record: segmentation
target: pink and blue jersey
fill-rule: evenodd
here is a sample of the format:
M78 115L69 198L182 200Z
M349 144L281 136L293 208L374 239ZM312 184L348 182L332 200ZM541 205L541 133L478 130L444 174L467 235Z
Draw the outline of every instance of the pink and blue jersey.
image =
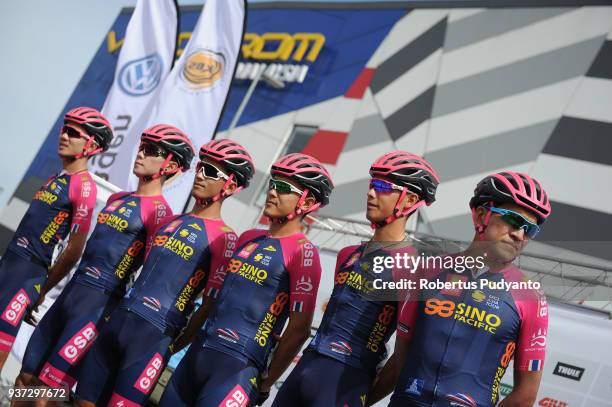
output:
M149 237L149 244L156 229L164 220L172 215L170 207L162 195L154 196L140 196L134 193L121 192L113 195L109 198L104 209L98 214L96 226L88 241L82 260L73 279L76 283L102 289L119 296L123 296L125 292L125 287L132 273L136 271L142 264L146 250L147 241Z
M385 267L380 273L372 273L372 265L374 257L383 256L392 256L397 253L416 254L414 248L408 246L402 249L390 250L379 249L366 253L367 245L345 247L338 253L335 273L334 288L324 314L323 318L315 336L307 348L307 351L313 351L374 375L378 364L386 358L387 353L386 344L391 336L395 332L401 296L394 292L375 292L373 280L392 281L400 279L398 270Z
M397 334L409 340L409 350L394 393L391 406L409 402L417 406L493 406L497 404L501 380L510 362L514 357L514 368L523 371L542 371L545 355L548 324L548 309L545 297L539 291L523 289L494 289L480 285L481 279L497 282L521 283L525 277L518 268L512 266L498 272L487 272L475 278L468 272L460 273L453 270L428 270L424 272L427 279L445 282L476 282L477 289L465 284L463 289L457 285L443 289L412 291L400 314Z
M165 332L175 335L183 328L194 307L194 301L204 289L207 296L216 297L223 283L227 262L231 257L236 246L237 234L220 219L206 219L190 214L183 214L172 217L155 232L140 275L121 302L119 307L135 313Z
M201 343L204 347L228 354L240 360L253 362L261 372L266 368L268 358L276 343L275 334L280 334L291 311L310 313L314 312L321 271L321 267L317 250L302 233L279 238L270 237L264 230L250 230L241 235L235 252L227 267L227 275L220 294L205 325Z
M43 264L50 265L55 246L67 237L68 233L88 233L92 215L96 202L97 187L88 171L83 171L72 174L62 172L50 178L36 193L26 213L22 219L7 249L16 254L26 259L31 259Z

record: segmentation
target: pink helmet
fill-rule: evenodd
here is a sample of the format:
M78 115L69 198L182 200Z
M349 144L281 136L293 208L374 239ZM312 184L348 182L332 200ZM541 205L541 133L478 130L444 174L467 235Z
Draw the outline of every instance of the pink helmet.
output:
M179 129L173 126L166 124L158 124L145 129L141 136L141 141L145 141L153 143L159 146L172 155L172 159L178 163L182 171L186 171L190 168L190 164L194 156L194 148L192 143L188 136Z
M318 160L311 156L299 153L293 153L282 157L273 164L271 168L271 175L282 175L293 179L308 189L314 196L318 203L322 206L329 204L329 197L334 187L329 173L323 165Z
M213 140L200 147L199 154L200 159L209 158L217 161L223 163L227 170L235 176L238 185L244 188L248 187L249 183L255 172L253 161L251 156L245 148L237 142L230 139L222 139L218 140Z
M470 206L472 209L490 202L497 203L513 203L522 206L535 214L538 218L538 223L541 224L547 219L551 212L551 207L548 196L540 183L535 179L524 173L506 171L489 175L479 182L474 191L474 196L470 201Z
M371 165L370 172L371 177L384 176L388 178L398 185L406 188L410 191L418 195L427 205L431 205L435 200L436 189L439 183L439 178L436 172L431 165L421 156L400 150L396 150L380 157Z
M67 112L64 117L64 124L75 123L81 125L97 144L99 148L98 150L90 154L90 155L107 150L113 138L112 126L111 125L104 115L94 108L86 107L77 107Z

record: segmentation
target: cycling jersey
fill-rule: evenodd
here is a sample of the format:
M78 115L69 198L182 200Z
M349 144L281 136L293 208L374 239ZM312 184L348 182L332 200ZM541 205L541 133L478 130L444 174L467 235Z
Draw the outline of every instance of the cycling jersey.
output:
M498 272L487 272L475 278L468 272L460 273L454 270L426 270L425 274L431 282L446 282L461 281L472 285L449 287L428 287L420 292L412 292L412 296L402 309L397 333L410 341L407 357L393 396L391 405L440 406L493 406L497 403L501 380L510 361L514 357L514 368L523 371L542 371L545 354L548 321L547 304L542 293L522 288L505 290L482 286L481 281L497 282L501 281L519 283L525 279L522 273L515 265Z
M53 252L57 243L65 239L69 232L73 234L88 233L92 214L96 200L96 186L87 170L73 174L63 172L50 178L35 195L14 236L0 262L0 280L3 284L0 288L0 351L8 352L14 342L27 308L38 300L41 288L47 277L47 269L51 263Z
M215 298L223 283L226 265L236 245L237 236L221 219L206 219L190 214L182 214L172 218L158 229L153 239L141 273L119 306L139 315L164 331L170 331L173 335L183 328L194 307L195 298L204 288L206 295Z
M310 313L314 311L321 272L320 262L317 250L302 233L279 238L270 237L265 230L249 230L240 237L236 251L228 265L228 271L221 293L205 324L203 346L229 354L240 360L251 360L261 372L266 368L268 357L276 343L275 334L280 334L288 317L290 311Z
M338 253L336 267L334 288L317 332L307 349L340 361L375 376L377 365L387 357L386 344L396 328L399 299L394 291L384 293L393 295L381 295L382 291L377 293L375 279L382 281L393 281L399 279L399 270L387 267L374 273L372 266L374 259L394 256L400 254L414 255L417 251L400 241L402 248L386 249L380 247L367 252L368 246L374 243L346 247Z
M58 242L65 239L68 233L82 233L87 234L91 223L91 218L96 201L97 190L96 185L88 171L83 171L72 174L62 172L50 178L36 193L26 213L22 219L7 249L27 259L31 259L49 266L51 262L54 249Z
M109 198L105 207L98 215L96 226L87 243L82 260L74 277L74 281L81 284L103 289L110 293L121 296L125 293L125 286L131 274L141 266L144 257L147 237L151 238L156 229L164 218L171 215L171 208L162 195L152 196L140 196L134 193L121 192L113 195Z
M52 376L41 376L42 380L49 385L73 385L77 374L78 364L97 336L104 317L110 313L124 293L126 282L131 273L140 267L144 253L146 238L152 235L159 222L166 216L170 209L163 196L139 196L133 193L122 192L112 195L98 217L98 222L88 242L81 262L74 277L37 326L28 344L24 357L22 372L38 375L42 369L48 372L52 372ZM72 357L65 357L66 349L72 350L75 338L79 339L82 346L77 348Z

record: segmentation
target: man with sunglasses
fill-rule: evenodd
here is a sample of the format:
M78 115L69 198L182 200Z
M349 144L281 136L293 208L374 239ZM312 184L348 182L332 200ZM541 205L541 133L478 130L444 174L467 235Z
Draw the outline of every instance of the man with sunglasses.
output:
M241 235L234 255L229 262L223 287L206 323L175 372L160 402L160 406L243 406L261 404L267 397L271 386L284 372L308 337L313 316L321 271L317 249L311 244L302 232L301 220L305 215L328 203L333 186L330 175L320 162L310 156L302 154L290 154L279 159L271 168L271 178L264 213L271 221L269 230L249 230ZM288 324L279 340L280 334L288 318Z
M66 113L59 139L58 154L62 162L62 171L49 179L36 193L13 238L0 262L0 280L2 284L0 291L0 371L5 362L27 310L34 308L41 302L48 287L46 282L56 280L58 276L64 276L77 262L85 245L97 194L96 185L87 169L87 162L90 157L107 149L113 137L111 125L101 113L94 109L86 107L78 107ZM64 240L70 235L67 245L51 267L51 261L54 250L59 242Z
M435 194L439 179L431 165L420 156L398 150L381 156L371 165L370 172L371 178L367 198L367 218L376 232L369 242L344 248L338 254L334 279L334 288L315 336L304 352L302 357L277 394L273 406L308 406L317 407L340 406L363 406L376 374L377 366L387 357L386 344L395 330L400 299L396 292L376 294L372 289L373 279L379 278L386 282L396 280L401 277L393 267L378 273L372 273L373 258L380 257L417 254L406 240L406 224L409 216L420 206L432 204L435 200Z
M374 402L390 390L399 374L390 406L532 406L535 402L541 378L545 353L548 317L547 304L543 294L534 290L499 290L481 287L480 280L514 282L522 282L526 277L513 263L525 247L537 234L541 224L550 216L551 206L546 193L539 182L527 174L505 171L487 176L477 185L470 203L476 232L471 246L458 256L484 258L485 268L461 272L451 269L425 269L422 274L431 280L476 282L477 290L470 286L438 290L422 290L412 293L401 312L394 355L383 371ZM514 357L514 389L501 403L497 404L501 379Z
M143 131L133 171L140 180L136 192L122 192L111 195L105 206L98 215L97 224L89 239L77 271L65 289L38 325L31 338L25 353L21 372L17 380L17 384L32 385L66 386L70 388L75 384L79 363L97 336L104 319L116 306L125 293L125 287L131 276L142 264L147 244L158 225L167 217L172 215L170 207L162 195L163 182L171 175L189 168L193 152L190 140L178 128L168 125L155 125ZM57 274L54 280L49 279L45 287L49 289L65 276ZM79 344L75 345L77 338L81 338Z
M254 173L252 159L243 147L231 140L214 140L202 146L192 193L196 203L191 212L172 217L160 226L154 234L140 274L100 332L98 338L84 360L76 390L79 406L109 405L114 406L131 406L145 404L171 353L170 346L183 328L194 307L194 301L202 291L210 298L214 298L222 283L226 265L235 248L237 236L221 219L221 209L224 198L247 186ZM186 163L191 162L193 152L189 152ZM213 175L210 170L210 165L216 168Z

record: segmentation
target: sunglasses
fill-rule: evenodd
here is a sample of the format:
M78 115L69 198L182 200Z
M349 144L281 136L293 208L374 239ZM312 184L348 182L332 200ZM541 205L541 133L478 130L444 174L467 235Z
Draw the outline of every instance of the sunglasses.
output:
M372 189L372 188L378 193L389 193L395 190L402 192L403 188L386 180L374 178L370 180L369 188Z
M295 194L301 195L304 191L299 189L291 184L285 181L272 178L269 181L269 190L273 189L282 194L293 193L297 193Z
M219 180L221 179L228 180L229 176L219 169L213 165L207 162L199 161L196 167L196 173L201 172L204 177L214 180Z
M64 125L61 130L61 134L62 134L66 133L69 138L81 138L88 139L91 137L84 132L80 130L70 126Z
M143 152L144 156L147 157L167 157L168 153L164 150L157 146L149 143L141 143L139 147L139 152Z
M528 220L523 216L517 212L505 209L493 207L486 207L493 213L500 214L502 220L512 227L516 229L523 229L525 233L529 238L533 239L540 231L540 227L536 224Z

